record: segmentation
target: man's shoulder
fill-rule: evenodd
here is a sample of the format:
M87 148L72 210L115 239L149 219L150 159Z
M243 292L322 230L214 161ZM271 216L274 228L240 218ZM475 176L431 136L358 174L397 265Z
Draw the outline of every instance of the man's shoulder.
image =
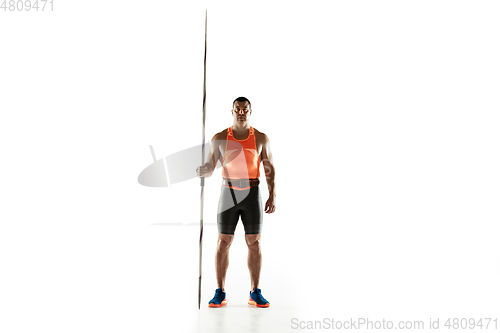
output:
M215 134L213 138L213 140L225 140L227 137L227 131L228 129L227 128L223 130L222 131Z
M268 136L264 133L255 128L253 128L256 136L257 137L264 142L270 141L269 140Z

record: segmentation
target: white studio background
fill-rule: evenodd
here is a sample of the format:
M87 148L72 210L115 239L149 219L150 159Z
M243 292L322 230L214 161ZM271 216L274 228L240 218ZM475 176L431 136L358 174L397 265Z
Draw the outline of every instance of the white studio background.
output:
M207 97L206 140L232 124L231 101L243 95L252 101L251 125L269 135L277 172L277 211L264 216L262 289L274 308L291 303L290 313L281 314L282 332L292 331L289 319L320 320L324 317L421 320L432 318L479 318L499 315L500 247L498 241L500 185L499 129L500 5L493 1L336 1L244 3L191 2L183 8L167 1L56 1L53 12L0 12L1 203L0 248L0 331L5 332L28 332L48 329L52 332L136 332L195 331L197 326L198 248L199 229L195 226L171 227L165 223L198 223L200 184L197 178L166 188L146 188L137 183L138 174L152 162L150 144L158 158L201 144L204 30L205 8L208 12ZM215 289L214 265L216 208L222 175L219 168L206 183L202 312ZM231 253L227 284L236 302L245 302L249 286L243 230L240 224ZM263 205L267 199L267 188L262 186Z

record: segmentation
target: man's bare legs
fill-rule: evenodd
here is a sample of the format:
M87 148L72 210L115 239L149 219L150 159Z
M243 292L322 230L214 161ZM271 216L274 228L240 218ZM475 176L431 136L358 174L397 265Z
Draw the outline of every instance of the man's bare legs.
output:
M251 291L253 292L255 288L258 288L260 278L260 274L262 262L260 243L261 234L246 234L245 238L248 248L248 257L247 262L250 274L251 282ZM225 279L229 263L229 249L233 241L234 235L228 234L220 234L219 232L216 255L216 275L218 288L222 288L224 292Z
M225 291L224 287L226 274L228 268L229 260L228 261L229 255L229 249L235 235L229 234L223 234L219 233L217 245L216 258L216 276L218 288L222 288L223 291Z
M261 253L260 242L261 234L246 234L245 237L248 248L248 259L247 261L251 279L251 289L252 293L256 287L257 289L259 284L260 274L262 262L262 257Z

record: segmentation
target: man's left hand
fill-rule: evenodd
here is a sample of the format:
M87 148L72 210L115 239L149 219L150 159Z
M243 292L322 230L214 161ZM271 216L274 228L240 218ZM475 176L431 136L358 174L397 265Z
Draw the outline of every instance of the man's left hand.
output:
M265 212L269 214L274 212L276 208L275 203L275 199L274 197L270 197L267 201L265 205Z

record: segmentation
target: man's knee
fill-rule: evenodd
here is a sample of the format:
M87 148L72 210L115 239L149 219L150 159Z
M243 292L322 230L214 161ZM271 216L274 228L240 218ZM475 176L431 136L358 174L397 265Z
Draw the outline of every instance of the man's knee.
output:
M260 250L260 234L248 234L246 235L245 236L246 242L249 249L249 250L257 252L261 251Z
M219 234L219 236L217 246L217 250L220 251L224 251L228 250L232 242L234 235L228 234Z

